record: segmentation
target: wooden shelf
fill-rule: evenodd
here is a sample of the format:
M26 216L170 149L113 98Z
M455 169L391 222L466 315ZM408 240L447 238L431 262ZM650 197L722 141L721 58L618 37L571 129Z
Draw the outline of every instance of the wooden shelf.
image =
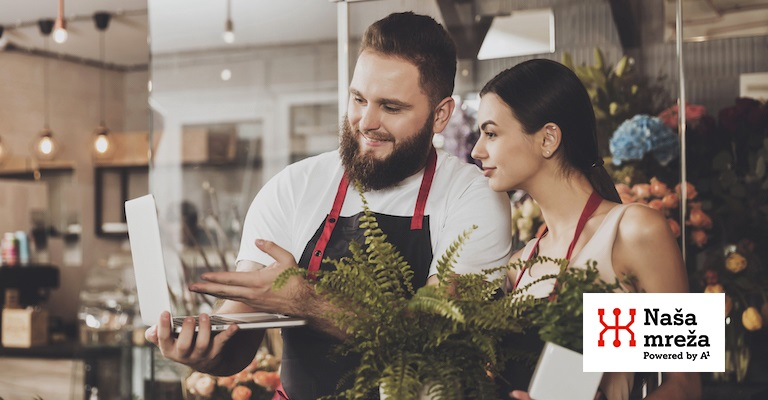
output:
M49 265L28 265L26 266L6 266L0 267L0 288L36 289L47 288L57 288L59 285L59 268Z
M56 161L38 162L36 163L29 159L18 159L16 160L10 160L0 168L0 178L31 180L46 176L50 174L71 174L75 169L75 165L73 161Z

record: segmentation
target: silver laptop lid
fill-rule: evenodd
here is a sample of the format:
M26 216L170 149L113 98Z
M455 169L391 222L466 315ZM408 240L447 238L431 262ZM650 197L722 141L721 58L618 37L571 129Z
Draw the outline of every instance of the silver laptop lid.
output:
M172 311L165 269L156 204L153 196L150 194L125 202L125 208L128 231L142 321L146 325L153 325L158 322L162 311Z

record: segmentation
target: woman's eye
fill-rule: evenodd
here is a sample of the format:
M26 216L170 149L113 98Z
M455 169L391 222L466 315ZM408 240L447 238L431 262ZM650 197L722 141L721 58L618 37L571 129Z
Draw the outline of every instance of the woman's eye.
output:
M489 138L493 138L497 136L494 132L484 132L485 135Z

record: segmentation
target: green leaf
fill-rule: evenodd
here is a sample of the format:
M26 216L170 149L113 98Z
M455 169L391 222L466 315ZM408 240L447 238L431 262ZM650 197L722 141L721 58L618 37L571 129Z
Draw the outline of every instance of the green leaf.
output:
M724 171L730 169L732 162L732 157L730 153L726 151L721 151L714 157L712 166L715 171Z
M737 198L745 198L746 196L746 189L744 185L740 183L735 183L730 187L730 191L731 195Z

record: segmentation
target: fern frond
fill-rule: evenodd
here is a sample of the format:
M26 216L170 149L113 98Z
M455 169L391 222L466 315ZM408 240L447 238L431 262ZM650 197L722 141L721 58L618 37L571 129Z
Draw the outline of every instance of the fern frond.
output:
M287 282L291 277L295 276L299 276L306 279L307 274L307 270L301 269L296 267L292 267L287 269L279 274L275 279L272 286L276 289L281 289Z

